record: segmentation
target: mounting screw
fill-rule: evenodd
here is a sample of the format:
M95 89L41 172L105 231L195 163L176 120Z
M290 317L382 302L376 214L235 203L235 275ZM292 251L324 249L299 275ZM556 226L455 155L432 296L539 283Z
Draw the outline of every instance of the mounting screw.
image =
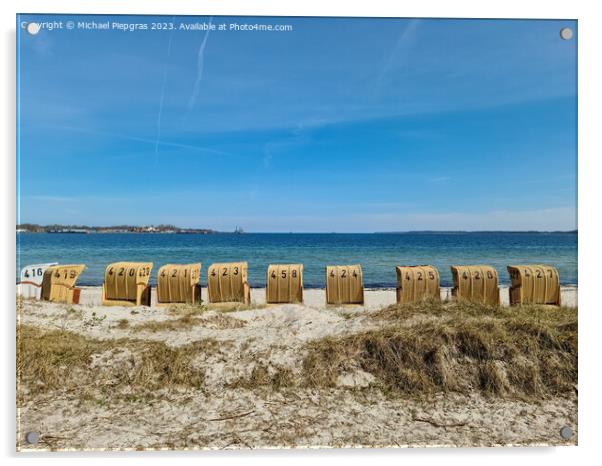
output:
M39 24L34 22L33 22L26 24L26 31L31 35L37 35L41 28Z
M573 33L572 29L567 27L568 28L562 28L560 31L560 37L564 40L568 40L572 39L573 35Z
M568 440L573 436L573 430L568 426L563 426L560 430L560 435L563 439Z
M38 432L32 431L28 432L27 432L25 436L25 440L30 444L37 444L40 436Z

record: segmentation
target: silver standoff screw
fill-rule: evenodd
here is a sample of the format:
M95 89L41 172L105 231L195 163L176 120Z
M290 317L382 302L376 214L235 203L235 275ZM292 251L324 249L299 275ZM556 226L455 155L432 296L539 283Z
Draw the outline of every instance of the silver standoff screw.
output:
M573 431L571 427L567 426L563 426L560 430L560 435L563 439L568 440L573 436Z
M565 27L567 28L562 28L560 31L560 37L564 40L568 40L572 39L573 35L573 32L571 28Z
M41 28L39 24L34 22L33 22L26 24L26 30L30 35L34 35L38 34Z
M28 432L27 432L25 436L25 440L30 444L37 444L39 440L40 436L38 432L32 431Z

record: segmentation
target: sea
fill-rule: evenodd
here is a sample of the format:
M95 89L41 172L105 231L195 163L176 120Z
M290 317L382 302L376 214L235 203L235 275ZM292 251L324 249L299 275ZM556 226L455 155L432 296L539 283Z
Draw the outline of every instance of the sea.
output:
M325 266L356 264L362 265L364 286L370 288L390 288L396 285L395 265L434 265L440 272L441 286L452 286L451 265L481 264L494 266L498 271L501 284L509 284L509 278L506 266L512 264L548 264L558 268L561 284L577 285L577 253L578 235L574 232L545 233L539 232L409 232L402 233L344 234L256 233L232 234L227 233L211 234L91 233L17 233L17 283L20 269L30 264L53 262L64 263L84 263L87 267L78 280L79 285L102 285L106 265L119 261L148 261L154 263L152 284L159 266L169 263L202 263L202 285L206 284L206 270L212 262L247 261L249 268L249 282L252 287L264 287L267 264L286 263L301 263L305 266L303 279L305 288L325 288Z

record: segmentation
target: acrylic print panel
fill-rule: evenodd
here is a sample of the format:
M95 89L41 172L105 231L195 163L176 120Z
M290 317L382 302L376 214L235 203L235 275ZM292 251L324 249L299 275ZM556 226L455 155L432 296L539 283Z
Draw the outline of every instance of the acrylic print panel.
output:
M17 17L18 222L17 227L17 425L19 450L231 449L329 447L572 445L577 443L577 347L576 102L577 22L572 20L524 20L52 15L24 14Z

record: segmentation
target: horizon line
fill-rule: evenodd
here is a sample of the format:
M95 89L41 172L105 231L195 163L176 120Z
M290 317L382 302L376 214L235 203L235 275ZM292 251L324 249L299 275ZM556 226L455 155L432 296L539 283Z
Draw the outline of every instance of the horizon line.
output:
M524 229L522 230L501 230L497 229L487 230L436 230L432 229L424 230L401 230L379 231L244 231L240 232L235 230L229 231L220 230L204 227L175 227L176 230L194 230L205 231L211 232L206 234L413 234L469 233L578 233L578 228L563 230L559 229L551 230ZM144 225L146 226L130 225L94 226L42 225L37 225L43 228L51 226L63 227L66 229L70 227L74 229L101 229L122 228L126 226L137 228L142 228L156 225ZM133 233L158 234L164 234L161 232L129 232ZM30 233L37 233L32 231L26 231ZM15 225L18 230L20 225Z

